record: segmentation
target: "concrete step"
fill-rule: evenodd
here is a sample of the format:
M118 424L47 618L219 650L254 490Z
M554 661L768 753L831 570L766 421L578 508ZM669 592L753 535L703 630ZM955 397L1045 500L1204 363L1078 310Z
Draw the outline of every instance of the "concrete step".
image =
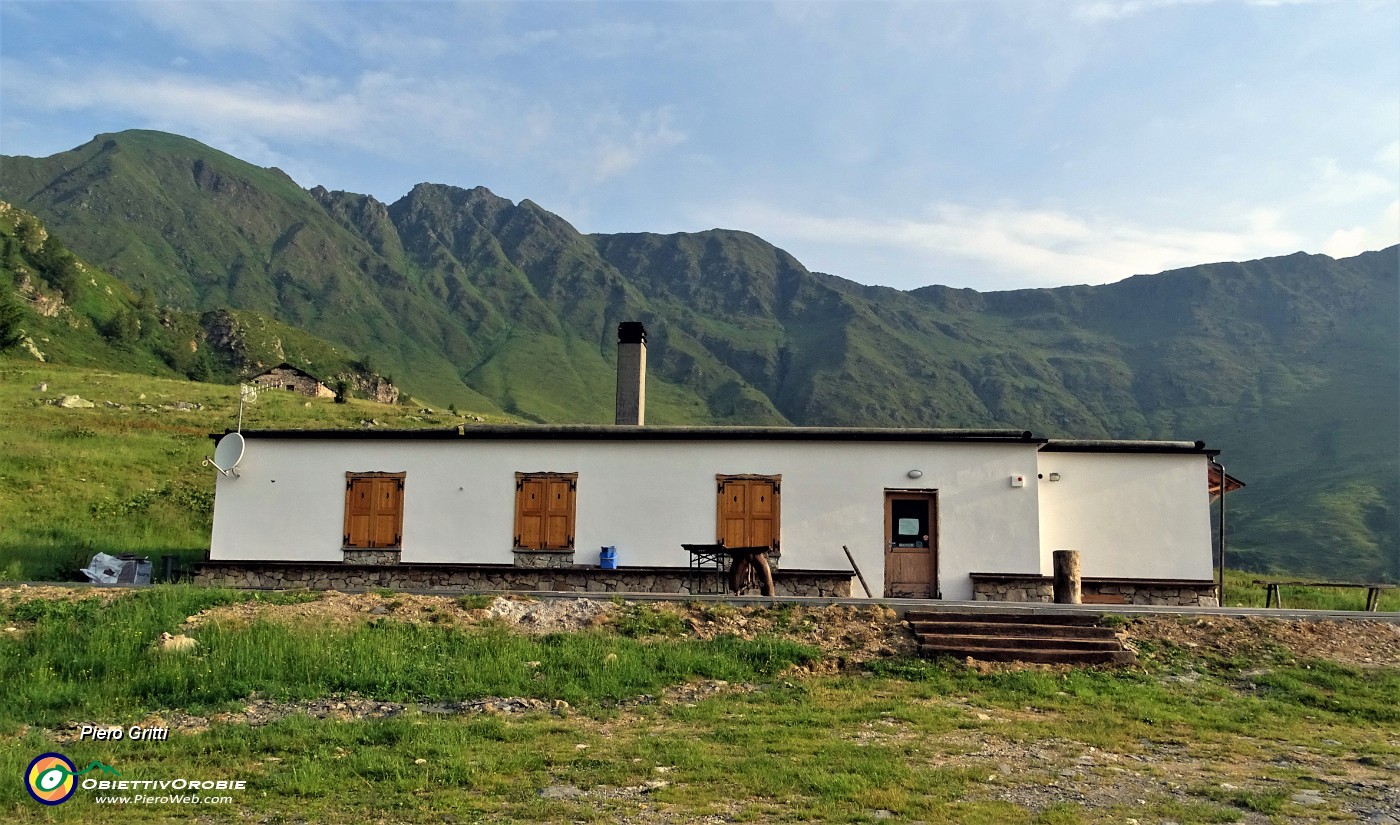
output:
M932 657L972 658L980 661L1088 665L1105 664L1128 665L1136 664L1136 656L1129 650L1071 650L1045 649L1041 650L957 644L953 643L920 644L921 655Z
M911 621L910 626L916 634L1032 636L1036 637L1073 639L1074 638L1115 640L1118 634L1110 628L1087 626L1047 624L1029 621L1022 623L998 622L986 622L968 620L947 622Z
M1026 623L1048 625L1098 627L1101 617L1096 613L1036 613L1011 611L997 612L976 610L954 611L933 611L911 610L906 612L904 618L910 622L964 622L1025 624Z
M919 634L918 640L922 646L955 646L993 648L1013 650L1062 650L1066 651L1123 650L1122 644L1116 639L1072 639L1049 637L958 634L959 635Z

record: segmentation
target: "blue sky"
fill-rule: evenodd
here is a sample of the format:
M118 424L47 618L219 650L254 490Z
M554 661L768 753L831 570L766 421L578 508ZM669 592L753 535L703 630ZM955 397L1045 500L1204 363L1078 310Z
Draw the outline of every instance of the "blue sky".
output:
M810 268L868 283L912 288L934 282L986 290L1108 281L1192 264L1308 251L1340 256L1400 243L1400 3L1283 0L1089 0L886 3L715 2L537 3L363 2L6 2L0 5L0 154L41 156L72 148L103 132L149 127L187 135L255 163L281 167L303 185L368 193L390 203L421 181L488 188L515 201L529 198L587 232L749 230L789 251Z

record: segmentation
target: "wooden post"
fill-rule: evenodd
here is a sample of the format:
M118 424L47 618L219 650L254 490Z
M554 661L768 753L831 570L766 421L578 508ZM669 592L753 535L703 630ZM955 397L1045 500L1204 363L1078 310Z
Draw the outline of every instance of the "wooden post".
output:
M1081 567L1079 550L1054 550L1053 555L1053 563L1054 573L1053 586L1054 602L1058 604L1081 604Z
M853 556L847 546L843 545L843 549L868 597L874 598L874 594L870 589Z

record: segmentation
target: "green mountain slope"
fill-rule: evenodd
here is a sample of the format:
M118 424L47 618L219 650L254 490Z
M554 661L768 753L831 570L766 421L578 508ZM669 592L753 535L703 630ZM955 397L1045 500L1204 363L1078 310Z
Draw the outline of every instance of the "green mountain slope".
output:
M199 312L229 309L257 312L364 355L422 397L544 421L609 422L613 391L614 330L620 320L642 320L649 329L649 421L688 422L1025 427L1051 435L1206 439L1223 448L1231 471L1250 485L1231 497L1233 546L1253 566L1360 577L1400 574L1400 466L1396 249L1343 260L1301 254L1246 263L1205 265L1101 286L988 293L933 287L903 293L814 272L757 236L735 231L587 236L532 202L513 203L484 190L423 183L392 205L351 193L301 189L277 170L260 169L186 139L152 132L124 132L48 158L4 158L0 195L42 217L86 257L136 288L149 287L160 302Z
M299 329L254 312L224 309L201 313L159 305L148 288L139 293L101 269L76 257L36 216L0 200L0 305L14 308L1 324L13 327L13 333L0 332L0 349L15 349L37 361L80 366L99 366L164 377L177 376L200 381L236 382L285 361L335 384L342 379L352 387L372 382L376 376L353 354Z

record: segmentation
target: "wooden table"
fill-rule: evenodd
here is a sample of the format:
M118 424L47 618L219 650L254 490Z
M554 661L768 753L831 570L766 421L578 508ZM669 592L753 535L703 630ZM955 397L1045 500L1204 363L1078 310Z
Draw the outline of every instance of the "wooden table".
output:
M1328 582L1289 581L1255 580L1253 584L1266 586L1266 607L1282 607L1280 586L1326 587L1343 588L1363 588L1367 589L1366 612L1378 612L1380 597L1382 590L1396 589L1397 585L1380 583Z
M737 593L742 589L750 571L756 572L761 578L761 593L766 596L773 596L775 588L771 568L766 557L771 548L767 546L727 547L721 544L681 544L690 555L691 582L690 589L692 593L698 593L703 569L723 569L725 558L732 559L729 570L729 584L732 592Z

